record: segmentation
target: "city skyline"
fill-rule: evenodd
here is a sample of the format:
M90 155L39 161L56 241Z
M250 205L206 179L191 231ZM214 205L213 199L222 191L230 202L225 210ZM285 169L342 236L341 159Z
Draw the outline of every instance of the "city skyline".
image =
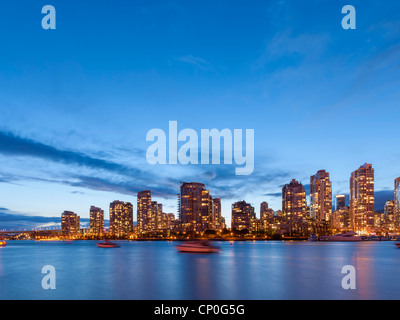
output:
M356 30L342 30L342 3L329 2L321 6L319 1L298 2L268 0L245 4L239 1L204 2L160 1L144 4L123 2L116 8L112 1L102 1L94 7L88 3L82 3L78 10L71 2L57 3L57 30L43 30L40 25L41 13L35 1L6 2L0 5L0 29L7 30L13 25L13 32L2 32L4 49L0 56L0 165L0 221L32 221L37 225L53 225L52 219L67 210L78 213L87 224L91 205L107 210L110 202L116 199L132 203L136 215L136 193L150 189L155 200L163 203L165 212L176 212L176 194L181 181L197 181L206 185L212 196L221 198L221 211L229 226L231 204L244 199L257 209L264 200L276 211L281 207L281 188L293 179L303 184L309 201L311 176L321 169L330 172L333 199L337 193L350 195L349 175L364 162L373 163L375 171L375 210L383 210L387 200L393 199L393 180L400 175L399 152L397 146L399 86L398 58L400 54L398 31L400 3L392 2L382 5L371 0L354 2L360 16ZM236 176L232 165L182 165L152 166L146 162L146 133L155 127L167 131L169 121L177 121L180 129L191 128L199 132L202 128L255 129L255 165L253 174L246 177ZM8 12L18 12L18 22Z
M350 198L346 201L346 195L339 194L332 198L330 174L324 170L320 170L310 177L310 187L308 192L303 184L295 179L283 186L281 194L282 205L279 209L269 207L268 202L262 201L259 212L255 211L255 204L241 200L229 205L232 210L225 215L221 209L221 198L213 198L204 184L199 182L181 183L177 210L172 213L164 213L162 204L152 200L150 189L138 192L136 197L137 203L136 209L130 202L115 200L109 204L109 220L105 219L104 210L91 204L88 218L82 218L86 222L83 228L92 230L92 222L97 230L109 229L112 234L127 234L133 232L133 226L139 234L158 230L162 223L168 224L165 219L170 215L184 225L197 220L200 225L190 230L203 232L208 229L218 229L222 224L229 228L241 224L242 218L234 222L234 212L237 211L239 216L248 215L247 227L249 227L251 219L268 220L268 212L272 212L274 217L279 211L284 220L291 220L294 226L304 219L313 218L316 222L332 221L339 218L335 216L335 211L346 206L350 218L355 222L348 227L357 231L364 230L366 226L375 225L375 213L388 213L388 207L392 208L390 214L399 214L400 203L398 195L400 194L400 176L394 179L393 197L385 201L383 210L376 210L374 206L375 202L374 180L375 176L372 164L365 163L350 174ZM72 211L64 210L61 216L61 222L53 224L49 229L59 229L55 226L60 225L60 229L69 228L70 215L78 218L78 225L82 216ZM46 227L32 227L26 226L24 230L46 229ZM121 224L128 224L123 232L120 232ZM0 230L10 230L13 226L4 226ZM108 228L105 227L104 221L110 222ZM252 209L251 214L247 213L247 207ZM66 228L64 221L66 217L68 223ZM99 218L103 222L99 228ZM238 230L246 228L241 225ZM126 213L126 205L130 214ZM118 232L113 229L118 227ZM126 217L130 218L125 222ZM114 211L114 207L119 208ZM116 216L115 212L120 212ZM121 216L126 216L122 220Z

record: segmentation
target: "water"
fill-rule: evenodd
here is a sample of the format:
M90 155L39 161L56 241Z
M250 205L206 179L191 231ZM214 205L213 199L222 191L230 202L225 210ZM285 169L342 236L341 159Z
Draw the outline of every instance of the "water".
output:
M0 249L0 299L105 299L204 300L257 300L280 299L400 299L400 250L391 242L331 243L289 242L236 242L232 245L228 242L215 243L221 247L221 253L210 255L187 254L177 252L173 242L121 242L121 248L108 249L98 248L93 241L76 241L72 243L56 242L8 241L8 246ZM341 272L344 265L353 265L357 271L357 290L343 290L341 283L344 276ZM41 272L44 265L53 265L56 270L56 290L43 290L41 283L44 276Z

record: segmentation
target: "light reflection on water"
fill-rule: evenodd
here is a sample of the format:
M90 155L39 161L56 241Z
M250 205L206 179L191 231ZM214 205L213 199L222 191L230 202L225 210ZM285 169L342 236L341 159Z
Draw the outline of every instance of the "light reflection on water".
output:
M400 299L400 271L398 267L400 262L400 250L391 242L331 243L287 242L236 242L232 245L228 242L217 243L222 249L219 254L205 255L179 253L175 248L176 242L121 242L121 248L109 249L97 248L94 241L76 241L72 243L55 242L9 241L7 247L0 249L0 299L154 299L158 300L179 299L201 300L206 299L258 300L277 299ZM344 265L353 265L357 271L357 290L344 290L341 286L343 275L341 271ZM46 265L53 265L56 270L56 290L43 290L41 286L42 277L41 268Z

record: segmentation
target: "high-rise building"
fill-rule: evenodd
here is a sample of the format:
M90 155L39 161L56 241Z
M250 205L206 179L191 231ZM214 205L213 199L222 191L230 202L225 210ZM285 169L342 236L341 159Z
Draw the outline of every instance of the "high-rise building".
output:
M175 215L172 213L167 213L165 214L166 224L166 229L173 229L175 224Z
M213 202L208 190L206 190L204 184L192 182L193 183L184 183L181 185L179 198L179 219L184 229L195 231L203 231L209 228L212 220Z
M154 223L152 216L154 211L152 207L151 194L152 193L149 190L138 192L137 199L137 231L139 235L148 232L152 231L152 223Z
M385 215L393 215L395 211L395 204L394 200L390 200L385 203L384 212Z
M244 201L240 201L235 203L232 205L232 218L231 225L232 229L241 230L245 229L250 230L251 226L252 219L256 219L255 212L254 207L253 207L248 203Z
M334 221L331 221L331 227L342 231L347 231L351 229L350 216L349 207L343 206L345 207L341 207L335 211L333 215L334 217Z
M306 219L307 215L307 209L306 192L302 184L297 181L294 178L290 183L285 185L282 190L282 218L283 222L287 224L289 233L302 231L302 222Z
M152 232L158 229L159 223L159 206L157 201L151 201L151 216L149 220L148 231ZM161 215L160 220L162 219L162 216ZM160 225L161 227L161 222ZM162 212L160 213L162 214Z
M399 227L400 225L400 177L399 177L395 179L394 186L394 209L395 213L394 218L394 223L396 227Z
M269 229L268 228L273 222L275 215L275 213L273 209L269 208L269 207L268 203L264 201L260 205L260 224L261 224L263 229L265 230Z
M201 223L201 230L212 229L213 229L212 225L213 211L214 207L213 203L213 199L208 190L203 190L202 193L202 202Z
M311 196L310 211L311 217L315 219L319 222L325 221L329 221L332 213L332 185L330 180L329 173L324 170L319 170L315 175L311 176L310 181L310 192Z
M156 230L168 229L167 228L165 221L166 219L166 214L163 213L163 205L159 203L158 202L157 208L158 206L157 210L156 225Z
M329 222L330 227L335 230L340 230L341 226L341 217L340 211L342 210L335 210L331 215Z
M99 234L103 233L104 227L104 211L100 208L91 205L90 210L90 232L97 234Z
M64 211L61 216L61 229L63 234L72 235L76 235L80 233L80 218L76 213L69 211Z
M367 230L367 228L374 226L374 218L375 214L374 207L375 203L374 196L374 170L371 164L366 163L351 174L350 183L350 213L352 226L356 232L362 232Z
M117 236L125 236L133 232L133 208L132 204L128 202L124 202L116 200L110 204L110 233Z
M221 199L219 198L214 198L213 201L212 223L212 229L216 230L220 230L222 229L221 210Z
M260 219L263 220L272 220L274 217L275 213L273 209L269 208L269 207L268 203L264 201L260 205Z
M337 194L339 195L336 195L336 204L335 209L338 210L346 206L346 196L341 194Z

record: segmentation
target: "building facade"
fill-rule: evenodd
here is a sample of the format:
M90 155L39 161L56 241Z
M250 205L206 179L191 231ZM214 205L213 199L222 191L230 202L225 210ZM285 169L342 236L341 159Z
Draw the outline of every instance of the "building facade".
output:
M290 183L285 185L282 190L282 221L287 225L289 234L294 232L299 233L303 232L303 222L307 217L307 209L306 192L302 184L297 181L294 178Z
M264 201L260 205L260 222L263 230L267 230L274 222L275 214L274 210L270 208L269 207L268 203Z
M69 211L64 211L61 216L61 229L63 234L70 235L78 235L80 232L80 218L76 213Z
M366 163L351 174L350 183L350 213L352 226L355 232L365 232L369 228L374 227L375 223L374 218L375 214L374 183L374 170L371 164Z
M221 199L219 198L214 198L213 201L212 223L212 229L215 230L222 230L222 216Z
M400 227L400 177L399 177L395 179L394 186L394 207L395 217L394 215L395 225L396 227Z
M252 223L252 219L256 219L255 212L254 207L253 207L248 203L244 201L240 201L235 203L232 205L232 215L231 228L237 230L242 230L246 229L250 231Z
M116 200L110 204L110 233L116 236L124 236L128 235L133 232L133 208L132 204L128 202L124 202Z
M346 207L346 196L341 194L337 194L339 195L336 195L336 201L335 210L338 210L344 207Z
M90 232L92 233L99 234L103 233L104 229L104 212L105 211L100 208L91 205L90 210Z
M191 183L182 183L180 190L180 194L178 195L179 207L179 219L183 230L194 231L204 231L213 227L212 226L213 200L208 190L205 189L205 184L193 182Z
M152 207L151 192L149 190L138 192L137 199L137 231L139 235L144 233L151 232L152 228L152 223L153 217L152 217L154 210Z
M310 215L318 222L329 221L332 213L332 185L330 180L329 173L324 170L319 170L315 175L311 176L310 181L310 197L311 201L310 206Z

